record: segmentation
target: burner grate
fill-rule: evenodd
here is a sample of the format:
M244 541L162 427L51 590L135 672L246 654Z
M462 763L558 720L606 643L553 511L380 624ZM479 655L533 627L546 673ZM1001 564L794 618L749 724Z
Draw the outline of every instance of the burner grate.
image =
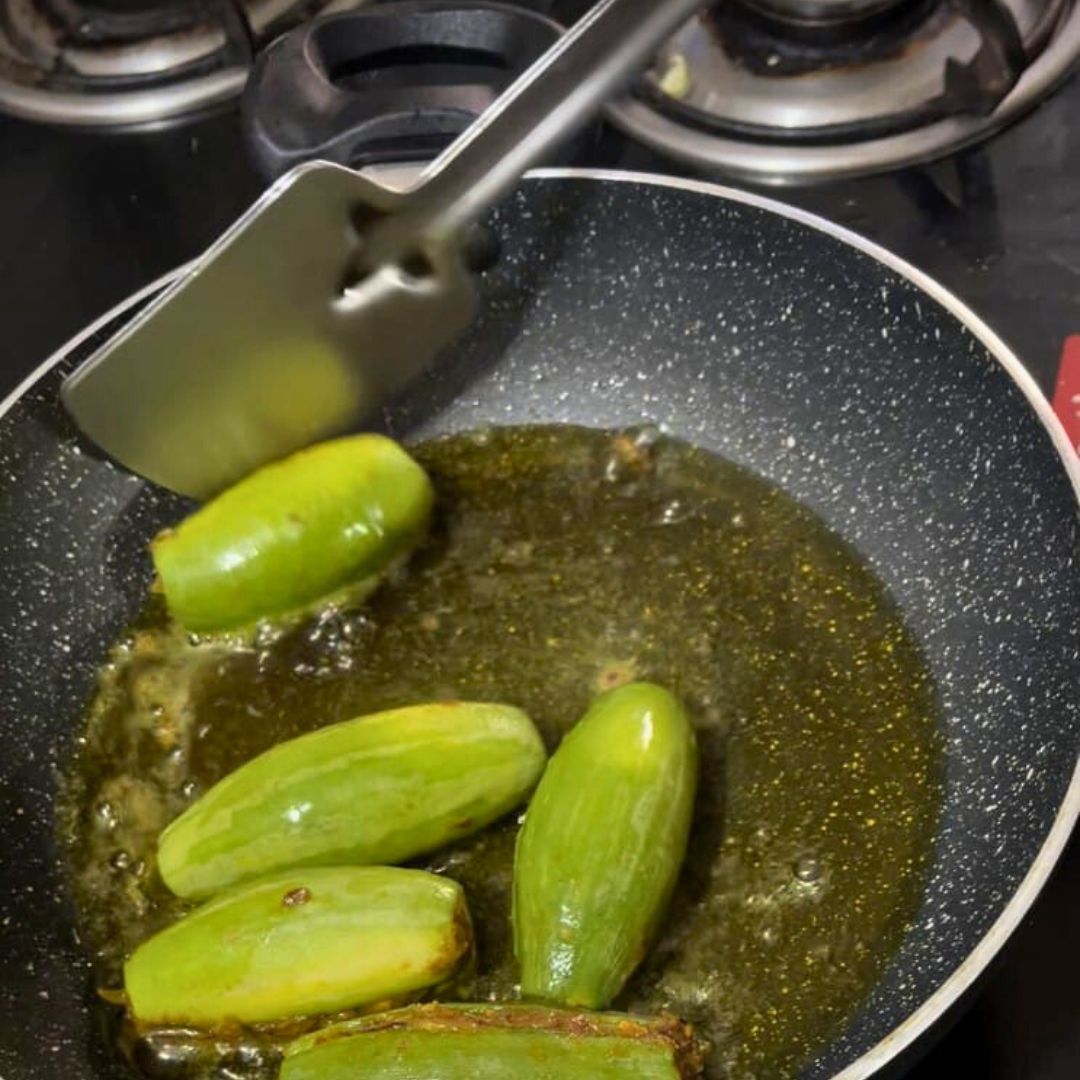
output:
M158 124L178 117L198 113L237 96L244 85L256 48L275 34L326 10L352 6L350 0L45 0L0 0L0 110L28 119L64 124L107 127Z
M1064 0L727 0L689 22L665 46L655 67L634 96L613 106L611 117L626 132L686 163L768 182L800 182L885 169L947 153L986 135L1048 92L1080 56L1080 3Z

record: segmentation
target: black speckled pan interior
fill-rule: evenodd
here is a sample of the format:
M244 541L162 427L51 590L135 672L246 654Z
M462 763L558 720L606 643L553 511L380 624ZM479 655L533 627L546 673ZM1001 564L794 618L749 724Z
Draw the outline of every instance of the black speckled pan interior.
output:
M885 977L846 1032L805 1069L806 1077L865 1076L907 1048L976 978L1031 902L1063 845L1080 803L1080 591L1076 480L1062 460L1067 447L1014 358L960 304L895 261L848 236L729 193L685 183L562 173L527 182L495 218L504 258L486 278L486 313L446 362L391 411L387 426L404 438L486 424L564 421L613 428L647 418L760 473L809 505L858 549L888 585L925 650L942 699L948 741L945 803L931 876L919 918ZM136 609L150 576L144 544L183 504L85 453L56 402L60 375L89 351L86 341L42 374L0 417L0 883L0 1076L5 1080L87 1080L122 1075L95 1024L85 960L74 937L53 837L53 794L105 647Z

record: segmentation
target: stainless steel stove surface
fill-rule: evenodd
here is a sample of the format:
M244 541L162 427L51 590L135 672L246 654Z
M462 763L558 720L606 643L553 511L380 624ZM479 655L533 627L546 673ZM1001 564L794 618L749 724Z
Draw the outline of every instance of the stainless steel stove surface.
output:
M281 32L319 13L350 7L349 0L86 0L0 0L0 111L31 120L61 124L115 126L158 123L182 115L189 115L236 96L244 85L255 49Z
M702 12L671 39L640 89L612 109L612 118L625 132L686 163L723 169L726 173L778 183L826 179L896 167L956 149L993 132L1041 99L1060 80L1080 54L1080 6L1072 0L728 0Z
M237 111L229 109L160 130L94 132L0 119L0 293L3 297L5 339L0 355L0 398L81 326L137 288L199 252L254 199L264 185L245 154ZM935 163L785 191L784 198L870 236L934 276L984 316L1025 361L1045 391L1051 392L1064 341L1080 330L1080 79L1075 77L1032 106L1031 114L987 140ZM1075 837L1059 871L991 975L971 1009L909 1075L916 1080L963 1076L991 1080L1077 1080L1080 1067L1080 844ZM885 0L746 0L738 16L767 29L780 20L810 41L842 40L854 18L886 28L930 10L961 19L968 4L898 4ZM1079 17L1072 3L986 1L980 6L1012 9L1035 64ZM669 172L689 169L608 127L589 142L582 163ZM787 114L789 127L827 117L827 95ZM146 4L108 0L110 17L143 18ZM772 65L763 51L761 73L741 67L739 80L766 79L769 68L797 62L788 52ZM189 14L175 8L177 41L193 35ZM861 69L840 66L823 71L826 78L858 78ZM775 77L783 89L813 75L790 73ZM796 141L790 147L826 154L824 146ZM773 148L773 143L747 141L738 145ZM681 103L698 101L688 88ZM881 62L898 62L904 48ZM9 5L43 0L0 0ZM965 124L970 118L936 122Z
M722 0L687 23L662 49L653 70L609 112L614 125L670 159L754 181L780 184L837 178L894 168L948 153L988 136L1042 100L1080 57L1080 0ZM279 33L316 15L384 4L387 0L0 0L0 112L37 121L80 126L144 126L198 113L238 95L257 53ZM569 22L588 6L588 0L516 0L517 4Z

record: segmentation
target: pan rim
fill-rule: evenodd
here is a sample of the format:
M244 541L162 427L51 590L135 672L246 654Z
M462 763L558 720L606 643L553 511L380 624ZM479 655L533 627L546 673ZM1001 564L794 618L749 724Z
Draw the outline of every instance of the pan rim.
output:
M1080 505L1080 460L1050 404L1012 349L965 303L930 276L881 245L845 227L774 198L707 181L638 171L596 168L554 167L530 171L528 179L579 179L647 185L694 192L761 209L799 223L838 240L875 259L932 297L973 334L1017 385L1053 443ZM916 1042L966 993L1009 939L1040 894L1063 851L1080 815L1080 754L1068 787L1049 831L1034 860L996 920L959 965L919 1007L868 1051L834 1075L831 1080L861 1080L872 1075ZM72 337L36 367L0 402L0 418L4 417L29 390L76 348L131 307L162 289L194 265L197 259L179 266L127 296Z

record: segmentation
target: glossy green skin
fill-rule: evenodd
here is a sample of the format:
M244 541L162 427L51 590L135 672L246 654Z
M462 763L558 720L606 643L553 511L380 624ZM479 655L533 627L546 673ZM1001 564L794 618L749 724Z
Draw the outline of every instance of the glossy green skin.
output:
M521 803L539 779L546 760L545 746L530 719L518 709L500 704L450 702L414 706L366 716L327 727L273 747L225 777L164 830L159 840L158 863L162 878L173 892L187 898L204 898L230 885L280 869L305 865L392 864L407 860L477 831Z
M617 1014L582 1015L526 1006L437 1005L413 1007L332 1026L298 1040L287 1049L280 1080L530 1080L686 1080L699 1074L697 1059L687 1052L690 1033L675 1021L657 1021Z
M383 867L335 867L288 871L221 895L140 945L124 966L125 988L131 1013L139 1025L182 1025L211 1027L234 1022L255 1023L331 1012L422 991L451 979L469 955L472 935L464 895L457 882L422 871Z
M599 1009L608 1005L645 954L668 901L685 854L696 786L697 762L695 737L682 705L666 689L637 682L611 691L596 699L553 756L528 809L515 851L513 910L515 952L521 967L522 995L566 1006Z
M213 631L234 628L301 608L352 582L378 573L396 556L412 548L425 535L434 493L425 471L397 444L381 435L365 434L321 443L260 469L216 497L172 530L166 530L152 542L151 551L171 614L192 631Z

